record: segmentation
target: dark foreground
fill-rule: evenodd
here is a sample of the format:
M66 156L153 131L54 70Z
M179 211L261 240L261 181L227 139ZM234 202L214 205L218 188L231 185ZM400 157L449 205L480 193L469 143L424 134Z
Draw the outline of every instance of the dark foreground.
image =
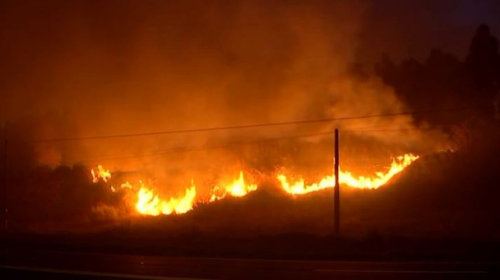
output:
M411 262L329 261L234 259L212 258L191 258L156 256L151 256L63 252L2 249L0 259L0 271L1 279L362 279L498 279L499 262L434 262L430 261L420 262L415 261Z
M0 249L7 250L74 252L119 255L153 255L169 257L244 259L328 260L353 261L417 261L500 262L500 241L483 239L445 239L386 237L375 236L367 238L335 238L331 236L320 236L305 234L293 233L270 236L240 237L219 236L188 232L181 234L174 234L167 232L157 232L148 230L138 231L126 231L115 230L92 233L41 234L14 232L8 234L0 235Z
M374 236L367 239L339 238L301 234L289 234L248 238L236 238L209 236L194 232L189 234L179 235L146 231L109 231L90 234L33 234L14 232L2 235L0 239L0 279L195 279L474 279L500 279L500 250L498 240L472 240L388 238Z

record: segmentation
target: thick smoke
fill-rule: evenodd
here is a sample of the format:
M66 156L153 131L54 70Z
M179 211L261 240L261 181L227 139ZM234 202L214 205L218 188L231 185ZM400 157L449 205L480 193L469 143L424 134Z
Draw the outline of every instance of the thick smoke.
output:
M27 119L36 123L33 139L77 138L91 136L133 134L203 128L381 114L406 110L393 91L375 80L362 81L349 75L346 70L356 59L360 33L363 27L367 6L365 1L150 1L22 1L2 2L0 55L3 65L1 86L2 102L1 115L3 123L14 123ZM224 146L238 142L329 130L334 126L347 130L362 127L408 127L415 131L411 117L377 119L325 124L253 128L73 141L50 141L36 144L39 163L54 165L78 163L94 164L101 163L113 170L142 170L156 174L158 181L167 176L194 176L205 172L213 166L230 166L240 164L238 156L227 149L204 150L199 148ZM419 132L403 132L388 139L372 133L361 134L384 144L401 144L401 139L407 139L403 146L414 149L421 144L441 140L441 134L430 139ZM197 151L172 153L188 149Z

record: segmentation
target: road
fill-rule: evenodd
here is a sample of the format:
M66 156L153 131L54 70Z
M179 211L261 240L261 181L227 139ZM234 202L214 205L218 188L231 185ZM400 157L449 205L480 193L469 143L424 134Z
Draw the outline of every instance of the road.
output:
M500 279L498 272L499 263L477 262L367 262L268 260L201 258L189 258L154 256L124 255L69 252L39 251L5 249L0 251L0 273L1 279L153 279L161 280L186 279L341 279Z

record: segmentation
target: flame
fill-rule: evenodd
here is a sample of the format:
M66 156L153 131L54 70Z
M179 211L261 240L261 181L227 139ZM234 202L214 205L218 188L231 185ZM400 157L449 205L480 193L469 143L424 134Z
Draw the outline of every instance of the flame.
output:
M136 209L140 214L147 215L157 216L161 214L168 215L175 213L178 214L182 214L192 210L195 202L196 194L196 188L193 181L190 188L186 189L184 196L177 198L171 198L167 201L165 200L161 200L158 195L154 193L153 189L146 186L140 181L141 187L138 193L138 200L136 204Z
M249 193L254 191L258 188L256 184L246 184L245 179L244 181L243 171L240 171L238 179L235 180L230 184L224 187L215 186L212 190L212 194L209 201L211 202L222 199L228 195L235 197L243 197Z
M190 188L186 188L184 195L177 197L173 197L166 199L161 198L159 194L151 187L139 180L139 188L136 188L128 181L120 185L120 187L110 186L111 192L117 192L121 189L129 189L136 197L135 208L138 213L144 215L158 216L158 215L182 214L192 210L197 203L206 202L208 201L197 198L197 194L196 187L192 179ZM243 172L240 170L239 177L227 185L221 184L224 187L217 186L213 187L211 191L212 195L209 202L221 199L227 196L240 197L244 196L257 189L257 185L253 184L246 184ZM90 170L93 178L93 182L96 183L100 180L107 182L111 177L111 172L99 165L95 168Z
M105 182L107 182L111 177L111 173L109 170L105 170L102 165L97 165L96 168L92 168L91 170L91 174L93 179L92 181L96 184L99 180L100 179Z
M161 215L182 214L192 210L199 203L207 203L216 201L224 198L228 196L237 197L242 197L258 189L257 184L251 184L245 181L244 171L240 171L237 178L227 183L221 183L213 187L210 191L210 196L209 201L199 196L193 179L189 188L186 188L183 194L177 197L163 198L160 195L153 187L147 185L139 179L139 187L135 187L129 182L122 183L119 188L110 185L111 192L116 192L120 190L126 189L130 191L129 193L134 201L135 209L139 214L156 216ZM353 188L364 189L375 189L387 183L390 179L420 157L411 154L407 154L394 159L389 169L386 173L378 172L372 177L366 177L362 176L356 177L347 171L339 170L339 183ZM285 174L278 174L277 178L285 192L294 195L306 194L312 192L335 187L335 176L326 176L318 183L306 185L304 179L301 178L291 183ZM100 180L107 182L111 177L111 172L100 165L90 170L95 184Z
M418 159L419 157L412 154L406 154L393 159L390 169L386 173L378 172L372 177L368 177L362 176L356 177L347 171L339 170L339 183L353 188L362 189L376 189L385 184L394 176ZM285 174L278 174L277 178L284 190L288 193L294 195L298 195L305 194L329 188L333 188L335 185L335 175L330 175L325 177L318 183L314 183L306 186L304 179L301 178L291 184Z
M132 189L133 187L128 181L120 185L120 189L117 188L113 186L110 186L111 191L113 192L117 192L121 189L126 189L124 188ZM111 177L111 174L110 175Z
M133 187L128 181L124 183L120 186L122 189L127 188L132 189Z

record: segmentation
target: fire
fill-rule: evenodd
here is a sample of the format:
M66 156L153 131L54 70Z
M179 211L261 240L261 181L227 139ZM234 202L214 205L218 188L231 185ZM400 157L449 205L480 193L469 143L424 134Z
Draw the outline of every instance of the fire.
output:
M196 188L192 181L191 187L187 189L184 195L178 198L171 198L167 201L168 200L161 200L158 195L154 193L153 189L146 186L141 182L141 187L138 193L138 200L136 204L136 209L140 214L147 215L157 216L161 214L168 215L175 213L178 214L182 214L192 210L195 202L196 194Z
M93 179L92 181L96 184L99 180L100 179L106 182L111 178L111 173L109 170L105 170L102 166L103 165L97 165L96 168L92 168L91 170L91 174Z
M410 154L406 154L393 159L390 169L386 173L378 172L372 177L368 177L362 176L356 177L347 171L339 170L339 183L353 188L364 189L376 189L385 184L393 177L420 157ZM306 194L312 192L335 187L335 175L325 176L319 183L314 183L306 186L304 179L302 178L292 183L291 184L285 174L278 174L277 178L284 190L288 193L294 195Z
M222 199L228 195L235 197L243 197L249 193L254 191L258 188L256 184L246 184L242 171L239 172L239 178L230 184L224 187L215 186L212 190L212 194L209 201L211 202Z
M128 181L120 185L120 189L129 188L127 189L132 189L133 187ZM110 188L112 192L117 192L120 190L118 189L113 186L110 187Z
M137 189L128 181L122 184L118 187L110 186L111 192L117 192L126 189L130 190L136 200L135 205L135 209L139 214L146 215L157 216L161 214L165 215L178 214L182 214L191 210L199 203L204 203L208 200L197 197L197 191L193 180L191 180L191 186L187 188L182 196L165 199L161 198L154 188L148 186L139 179L139 186ZM210 202L221 199L227 196L242 197L258 189L256 184L247 184L244 177L243 171L240 171L237 179L227 184L221 184L212 188L210 192L211 194ZM111 172L100 165L90 170L93 178L93 182L96 183L100 180L107 182L111 177Z
M139 180L138 188L127 181L118 187L110 186L112 192L126 191L132 194L133 204L138 214L156 216L161 215L182 214L192 210L200 203L208 203L223 199L228 196L237 197L242 197L259 189L257 184L249 183L245 179L244 172L240 171L238 177L232 181L221 183L213 187L210 191L210 198L200 196L192 179L191 184L180 196L167 198L162 197L158 191ZM407 154L393 159L391 166L387 172L377 172L374 176L368 177L361 176L356 177L347 171L340 170L339 183L353 188L364 189L375 189L387 183L390 179L420 157L411 154ZM326 176L318 183L306 185L304 179L300 179L291 183L285 174L278 174L277 179L286 193L293 195L299 195L334 187L335 185L335 176ZM107 182L111 177L111 172L99 165L91 170L93 182L97 183L100 180Z
M123 183L121 186L122 190L124 188L126 188L132 189L133 188L131 184L127 181L128 182Z

